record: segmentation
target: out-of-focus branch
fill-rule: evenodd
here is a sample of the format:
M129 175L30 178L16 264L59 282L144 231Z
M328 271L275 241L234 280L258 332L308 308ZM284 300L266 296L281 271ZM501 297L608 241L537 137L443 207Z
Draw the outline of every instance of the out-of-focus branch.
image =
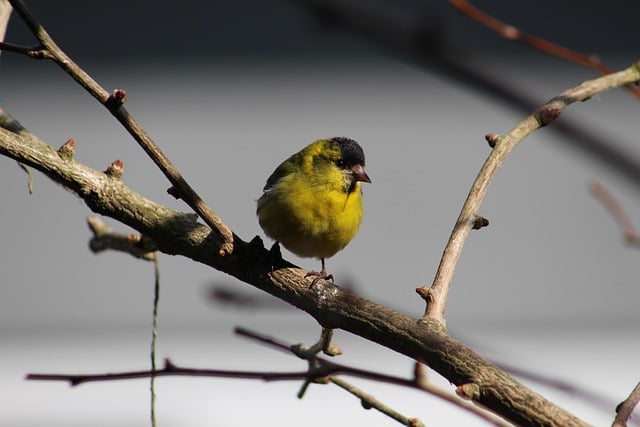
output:
M600 93L613 88L640 81L640 70L637 63L625 70L585 82L556 96L532 114L526 118L504 136L490 134L485 137L493 148L473 184L446 246L432 286L419 288L418 292L427 302L425 317L444 323L446 319L444 315L448 293L453 277L456 266L466 240L474 225L482 202L497 170L514 147L535 130L548 125L561 115L562 110L573 103L587 100Z
M118 373L96 374L51 374L33 373L26 376L26 380L49 381L62 381L67 382L72 386L78 386L86 383L93 382L114 381L147 378L153 376L157 377L172 376L214 377L221 378L252 379L267 381L300 380L305 378L309 374L305 371L293 372L269 372L247 371L225 370L205 369L181 367L176 365L168 359L165 359L164 368L153 371L147 370L122 372Z
M497 19L465 0L448 0L458 11L486 27L496 32L501 36L506 39L520 42L534 49L579 65L594 69L604 75L612 73L614 70L603 64L596 54L585 55L536 36L525 33L513 26L503 22ZM630 91L633 95L640 98L640 88L633 85L625 85L625 88Z
M383 1L341 0L296 0L297 4L303 5L316 16L330 23L332 28L345 28L380 46L393 57L434 73L441 77L480 93L489 100L494 100L513 110L527 114L538 107L537 94L527 93L527 89L510 85L493 72L486 72L473 61L464 48L450 41L444 32L419 10L402 8L404 3ZM626 151L617 147L624 145L616 142L612 135L603 135L583 121L579 123L566 119L549 129L562 137L559 141L590 156L594 161L603 163L614 173L632 182L636 187L640 187L640 163Z
M640 245L640 236L637 231L622 205L608 189L601 182L595 181L590 184L590 189L592 193L603 205L609 212L619 227L625 239L629 244L636 245Z
M228 227L199 196L141 126L123 106L126 99L126 94L124 90L117 90L110 94L103 88L59 48L43 27L30 12L21 0L9 0L16 12L27 25L41 44L37 49L27 48L21 50L14 46L5 44L0 47L12 52L21 53L33 58L52 60L81 85L113 115L139 144L172 184L172 194L184 200L205 222L219 238L219 246L216 251L221 257L230 254L233 250L234 236Z
M299 345L294 346L271 337L242 328L236 328L236 334L290 355L295 355L310 362L307 371L287 372L272 372L204 369L180 367L165 358L164 368L153 371L133 371L104 374L28 374L27 380L56 381L66 381L73 387L90 382L122 380L167 376L186 376L249 379L268 381L281 381L304 380L305 384L318 383L325 384L329 382L333 383L359 398L367 409L374 408L407 426L418 426L423 425L419 420L404 416L360 389L337 377L337 375L350 376L409 388L428 393L475 415L496 426L507 427L511 425L465 400L430 383L421 375L417 375L420 369L416 370L414 377L409 379L357 368L342 364L311 354L303 356L296 349Z

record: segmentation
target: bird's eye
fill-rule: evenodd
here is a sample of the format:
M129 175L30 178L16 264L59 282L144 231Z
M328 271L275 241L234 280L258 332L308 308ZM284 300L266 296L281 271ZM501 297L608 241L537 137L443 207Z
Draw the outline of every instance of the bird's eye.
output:
M345 167L345 163L344 160L340 159L339 159L335 161L335 163L339 168L343 168Z

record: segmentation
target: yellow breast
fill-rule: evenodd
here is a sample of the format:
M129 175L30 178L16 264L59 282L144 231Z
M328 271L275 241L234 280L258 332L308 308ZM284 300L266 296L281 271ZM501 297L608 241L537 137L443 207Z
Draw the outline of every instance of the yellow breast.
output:
M327 179L305 179L304 174L293 174L283 178L277 185L261 197L258 204L259 222L266 234L278 241L290 251L302 257L328 258L344 248L355 236L362 220L363 210L362 191L358 182L351 192L345 192L343 176Z

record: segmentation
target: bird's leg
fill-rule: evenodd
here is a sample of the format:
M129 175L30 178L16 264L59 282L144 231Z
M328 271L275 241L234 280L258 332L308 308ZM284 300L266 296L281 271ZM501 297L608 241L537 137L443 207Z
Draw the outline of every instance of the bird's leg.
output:
M315 277L308 288L312 288L319 280L331 280L333 283L333 279L334 279L332 274L327 274L325 266L325 260L326 259L322 258L321 259L322 268L320 272L312 271L308 272L305 276L305 278L311 276L315 276Z

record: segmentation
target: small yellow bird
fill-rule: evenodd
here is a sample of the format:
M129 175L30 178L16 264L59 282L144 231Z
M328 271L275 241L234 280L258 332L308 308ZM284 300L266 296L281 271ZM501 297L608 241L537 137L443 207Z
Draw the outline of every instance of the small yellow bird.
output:
M316 276L313 283L320 279L333 279L333 275L326 275L325 260L344 248L356 234L362 221L363 205L361 182L372 183L364 170L365 162L364 152L357 142L344 136L315 141L290 157L278 166L267 180L263 194L257 202L257 214L260 225L266 234L300 257L315 257L321 260L322 268L320 272L311 271L308 275Z

